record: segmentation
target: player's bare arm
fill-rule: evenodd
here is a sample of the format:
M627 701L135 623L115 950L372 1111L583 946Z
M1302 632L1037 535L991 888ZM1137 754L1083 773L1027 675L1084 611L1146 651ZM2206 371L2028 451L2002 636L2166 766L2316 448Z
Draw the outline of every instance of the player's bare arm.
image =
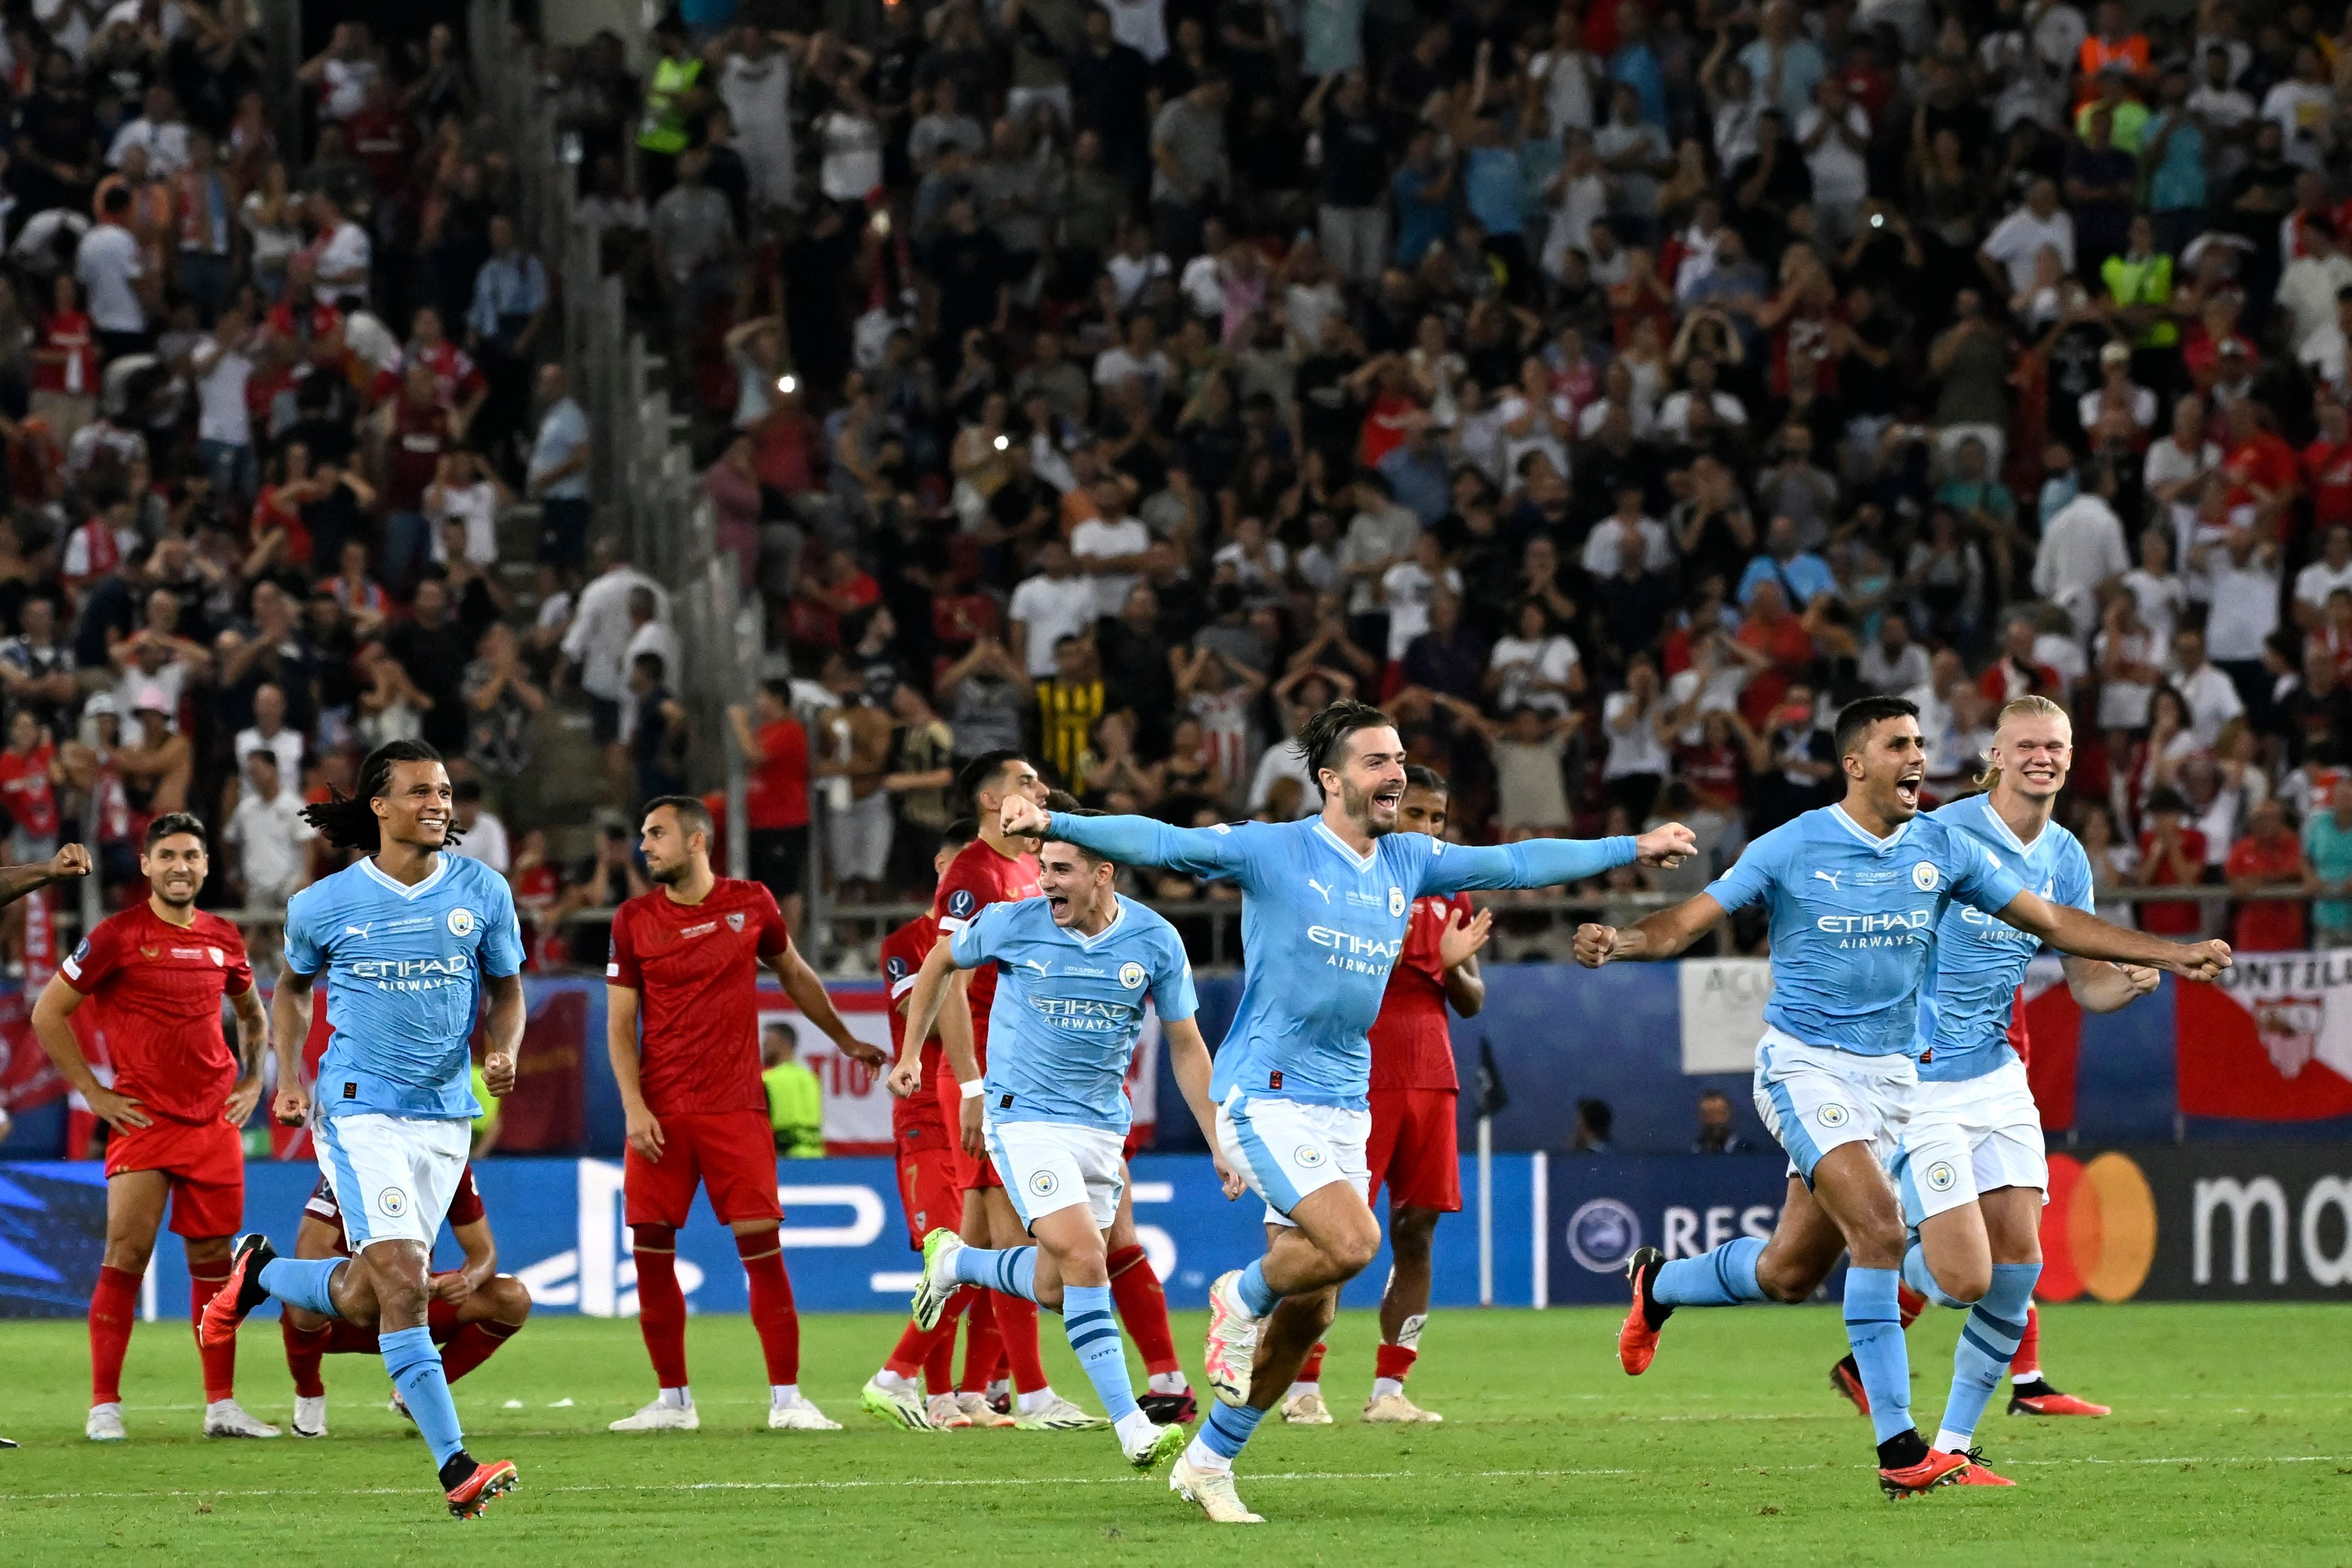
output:
M1227 1166L1220 1152L1215 1123L1215 1105L1211 1094L1212 1059L1195 1019L1163 1020L1162 1037L1168 1047L1171 1071L1187 1105L1202 1133L1227 1200L1240 1198L1246 1190L1245 1182Z
M431 1284L431 1295L453 1304L462 1304L497 1274L498 1253L490 1227L486 1217L464 1226L452 1226L452 1232L464 1252L463 1261L458 1268L436 1278Z
M984 1152L979 1086L982 1077L978 1059L968 998L970 973L954 963L950 938L942 936L927 957L909 996L905 1040L915 1042L913 1055L904 1054L891 1079L892 1090L906 1099L915 1093L920 1083L919 1048L935 1026L941 1039L943 1058L963 1090L959 1140L965 1152L977 1158Z
M85 998L60 976L50 978L34 1009L33 1027L51 1062L73 1089L81 1094L94 1114L117 1131L150 1127L151 1120L138 1100L119 1093L100 1082L86 1058L68 1020Z
M2070 992L2077 1004L2087 1013L2102 1014L2116 1011L2157 989L2161 980L2161 972L2153 966L2115 963L2068 956L2063 960Z
M249 987L245 992L228 997L237 1033L237 1075L224 1107L224 1118L233 1125L243 1126L257 1105L263 1084L262 1062L268 1040L268 1018L254 988Z
M89 850L80 844L63 845L49 859L22 866L0 867L0 905L10 903L37 889L89 875L92 865Z
M488 1001L486 1049L483 1065L486 1085L492 1096L502 1098L513 1091L518 1075L518 1059L527 1013L520 974L487 977Z
M1618 928L1591 922L1578 928L1574 949L1577 961L1588 968L1598 968L1612 962L1656 961L1675 957L1724 920L1726 911L1711 895L1701 893L1679 905L1654 913L1631 927Z
M1452 912L1439 940L1439 954L1447 1002L1464 1018L1475 1016L1483 1009L1486 988L1475 957L1488 941L1493 922L1492 910L1481 910L1465 921L1458 910Z
M645 1159L658 1163L664 1145L664 1135L658 1121L644 1100L641 1085L638 1027L641 997L637 988L607 984L607 1052L625 1110L627 1144Z
M2074 957L2147 966L2170 972L2188 979L2211 981L2233 962L2228 943L2218 940L2184 944L2116 925L2066 905L2053 903L2027 889L1997 912L2002 921Z
M283 1126L299 1126L307 1121L310 1107L310 1098L302 1081L300 1057L311 1023L315 974L296 973L290 967L282 971L270 1006L271 1038L277 1070L277 1089L273 1100L273 1118Z
M852 1033L832 1003L821 981L794 947L789 946L765 962L796 1008L820 1028L843 1054L871 1068L882 1067L887 1059L885 1051Z

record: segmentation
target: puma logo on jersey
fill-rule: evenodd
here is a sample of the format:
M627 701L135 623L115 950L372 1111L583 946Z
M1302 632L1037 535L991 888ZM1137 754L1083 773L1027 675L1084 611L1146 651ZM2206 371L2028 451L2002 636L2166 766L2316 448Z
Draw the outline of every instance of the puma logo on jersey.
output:
M366 939L370 934L370 930L373 921L367 925L347 924L345 928L345 935Z
M1817 869L1812 872L1814 878L1829 882L1833 890L1838 890L1838 884L1841 872L1829 870Z
M1320 894L1328 905L1331 897L1331 889L1311 878L1307 879L1307 885Z

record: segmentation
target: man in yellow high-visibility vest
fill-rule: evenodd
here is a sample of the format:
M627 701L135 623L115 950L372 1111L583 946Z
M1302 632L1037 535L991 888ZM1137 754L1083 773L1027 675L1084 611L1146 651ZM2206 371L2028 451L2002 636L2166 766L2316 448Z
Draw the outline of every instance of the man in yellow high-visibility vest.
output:
M706 95L701 82L706 62L691 49L685 28L674 16L657 22L651 37L658 53L647 78L636 138L643 193L648 204L671 186L677 156L690 145L693 119Z
M787 1158L822 1158L824 1153L821 1085L814 1072L795 1059L797 1038L790 1025L769 1024L762 1036L762 1075L776 1148Z

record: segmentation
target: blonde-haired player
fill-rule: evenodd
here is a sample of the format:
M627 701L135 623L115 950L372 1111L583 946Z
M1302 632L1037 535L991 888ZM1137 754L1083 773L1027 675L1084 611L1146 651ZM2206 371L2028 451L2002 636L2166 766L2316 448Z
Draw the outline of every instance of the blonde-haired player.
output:
M2049 1182L2040 1118L2010 1032L2013 1003L2039 940L2000 921L1955 903L1938 926L1936 985L1921 1007L1919 1079L1909 1121L1891 1166L1913 1235L1902 1272L1912 1291L1970 1313L1956 1352L1953 1384L1933 1446L1947 1453L1970 1453L1975 1425L2024 1338L2042 1261L2038 1231ZM1999 714L1983 793L1945 805L1931 815L1968 837L2043 900L2088 910L2093 903L2091 866L2075 836L2052 818L2071 765L2072 729L2066 710L2046 697L2028 696L2009 702ZM2068 956L2063 962L2070 990L2086 1012L2113 1012L2157 987L2158 970ZM2009 1485L1979 1459L1962 1479L1964 1484ZM1842 1390L1859 1392L1859 1375L1839 1379Z

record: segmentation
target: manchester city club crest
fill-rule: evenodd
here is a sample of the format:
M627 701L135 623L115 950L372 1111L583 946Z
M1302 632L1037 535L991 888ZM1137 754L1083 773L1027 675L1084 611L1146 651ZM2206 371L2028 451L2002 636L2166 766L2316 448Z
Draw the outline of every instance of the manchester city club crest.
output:
M1930 1190L1939 1194L1951 1191L1957 1180L1957 1173L1950 1163L1939 1161L1930 1166L1926 1173L1926 1182Z
M1401 887L1391 886L1389 891L1389 911L1392 917L1401 917L1405 913L1406 900Z
M1850 1119L1851 1112L1843 1105L1832 1103L1820 1106L1814 1113L1816 1121L1823 1127L1833 1129L1844 1126Z
M1142 988L1145 981L1145 972L1140 963L1128 962L1122 965L1118 977L1122 987L1132 990Z
M377 1201L377 1211L386 1217L398 1218L407 1212L409 1199L404 1190L397 1187L388 1187L380 1192Z
M453 909L448 912L446 924L451 935L462 938L471 934L476 925L476 919L472 911L462 908Z
M1042 1197L1051 1196L1058 1189L1058 1177L1051 1171L1041 1170L1032 1173L1025 1184L1032 1195Z
M1924 892L1935 890L1939 884L1939 872L1934 864L1923 861L1916 864L1912 870L1912 879L1916 889Z
M1298 1146L1294 1154L1294 1163L1304 1169L1318 1169L1325 1163L1328 1155L1318 1147L1311 1144Z

